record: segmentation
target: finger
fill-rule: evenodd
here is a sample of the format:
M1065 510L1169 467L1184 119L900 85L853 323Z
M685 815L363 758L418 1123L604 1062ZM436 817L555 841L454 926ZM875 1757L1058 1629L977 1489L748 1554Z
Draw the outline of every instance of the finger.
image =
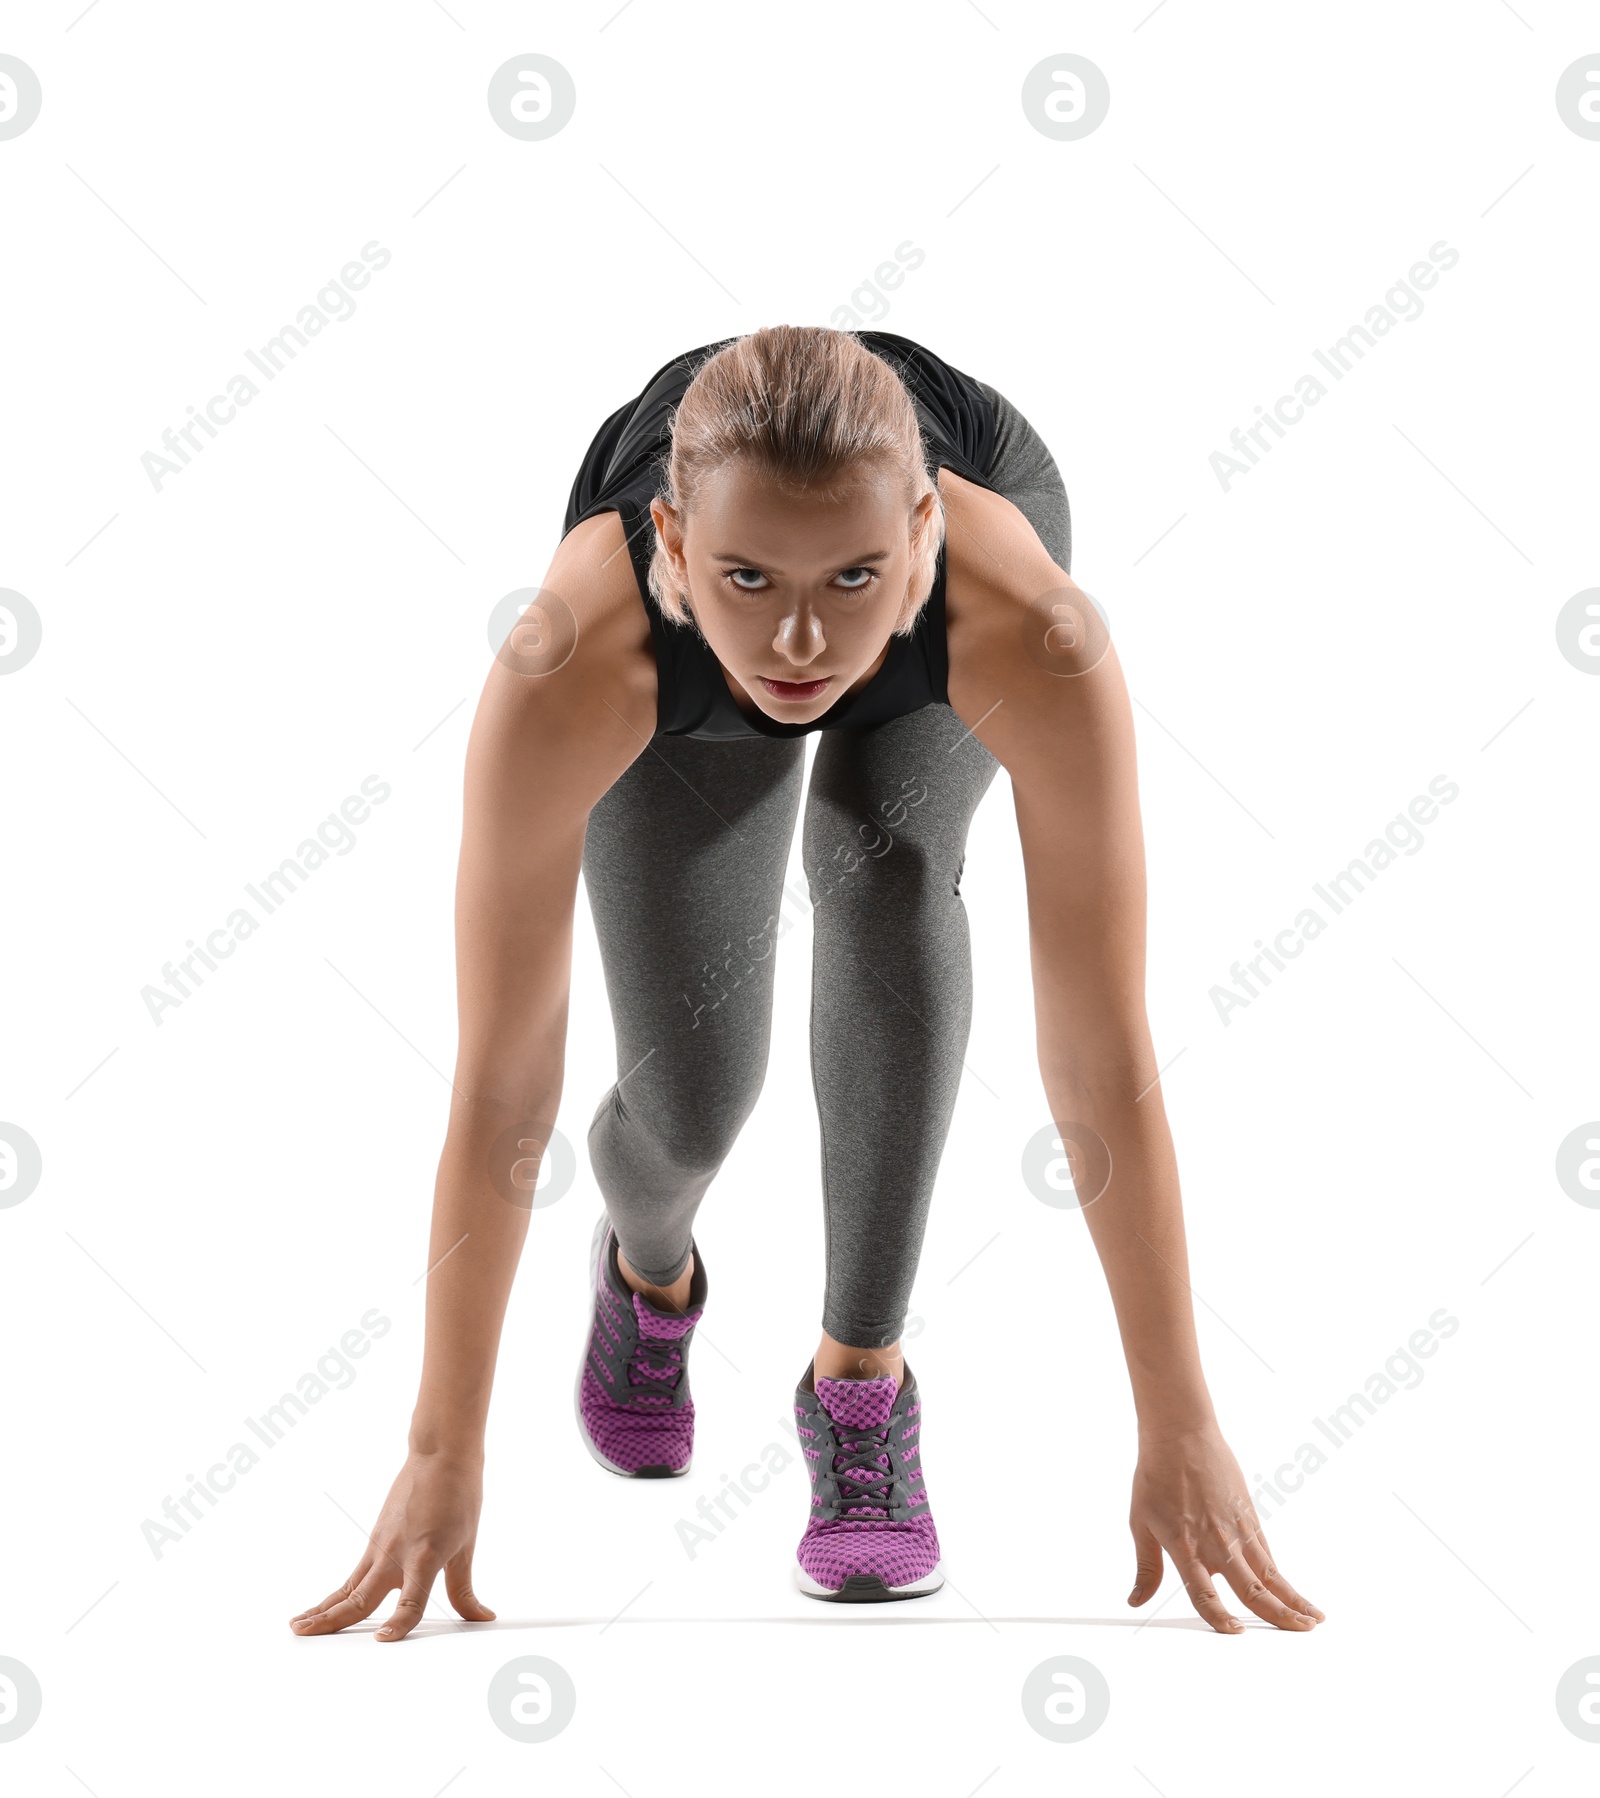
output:
M1159 1541L1150 1531L1137 1524L1130 1524L1136 1550L1136 1577L1127 1601L1131 1607L1142 1605L1159 1589L1163 1574L1163 1557Z
M1230 1613L1215 1589L1211 1575L1198 1559L1191 1559L1180 1568L1186 1589L1197 1613L1219 1633L1233 1634L1241 1632L1244 1628L1242 1621Z
M380 1565L368 1569L359 1582L352 1581L344 1598L336 1598L324 1608L297 1619L290 1625L299 1635L311 1635L335 1632L368 1617L386 1594L400 1582L393 1574L386 1574Z
M1281 1629L1297 1631L1304 1631L1315 1627L1315 1619L1292 1609L1273 1593L1247 1561L1236 1544L1220 1571L1243 1605L1257 1616Z
M361 1574L359 1570L349 1581L317 1603L296 1614L290 1621L296 1623L325 1611L331 1606L347 1597L353 1588L360 1583Z
M1325 1614L1302 1596L1277 1567L1263 1533L1258 1526L1242 1538L1241 1550L1251 1567L1272 1593L1294 1610L1319 1622L1325 1621Z
M417 1564L407 1572L400 1596L392 1613L375 1634L378 1641L402 1640L422 1619L432 1586L439 1569L438 1561L429 1560Z
M487 1621L495 1619L496 1613L479 1599L472 1587L472 1548L459 1554L446 1564L445 1575L446 1593L452 1605L463 1618L474 1621Z
M373 1557L369 1553L345 1583L318 1603L308 1607L291 1619L291 1624L321 1613L348 1597L354 1589L362 1583L372 1565Z

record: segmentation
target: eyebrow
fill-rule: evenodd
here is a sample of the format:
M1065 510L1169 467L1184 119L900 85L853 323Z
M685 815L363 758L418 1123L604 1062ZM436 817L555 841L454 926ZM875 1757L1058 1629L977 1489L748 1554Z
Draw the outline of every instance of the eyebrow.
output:
M878 549L840 563L837 567L844 569L861 566L890 559L893 552L887 549ZM711 560L739 567L762 567L758 559L725 552L716 552L711 555Z

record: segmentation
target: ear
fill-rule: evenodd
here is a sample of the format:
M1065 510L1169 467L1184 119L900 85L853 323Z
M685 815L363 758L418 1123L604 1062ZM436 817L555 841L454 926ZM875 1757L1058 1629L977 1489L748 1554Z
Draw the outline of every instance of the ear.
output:
M652 519L667 558L680 585L687 587L687 567L684 552L682 527L677 511L660 497L652 498L650 509Z
M934 516L940 509L940 502L936 489L930 488L911 511L910 526L913 555L917 553L925 538L926 532L932 528Z
M685 616L691 616L689 586L681 520L675 508L658 497L651 500L650 511L662 552L670 568L678 602Z
M913 628L916 619L931 593L936 576L936 553L931 553L938 519L943 513L937 490L930 488L913 508L909 519L911 567L906 590L895 628L896 634L905 634Z

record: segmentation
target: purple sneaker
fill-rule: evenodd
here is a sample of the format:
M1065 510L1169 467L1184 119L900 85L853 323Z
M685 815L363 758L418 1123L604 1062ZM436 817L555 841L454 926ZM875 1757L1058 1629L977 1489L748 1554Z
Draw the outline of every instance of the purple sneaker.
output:
M603 1211L592 1242L590 1274L594 1305L588 1344L576 1387L575 1406L581 1434L593 1458L616 1474L639 1478L675 1477L687 1473L692 1456L694 1412L686 1366L689 1348L707 1296L707 1278L696 1245L688 1306L682 1314L661 1311L627 1286L618 1268L616 1235Z
M797 1553L796 1579L803 1593L829 1601L876 1602L916 1597L937 1591L942 1585L938 1540L919 1463L920 1395L909 1368L898 1392L892 1375L865 1380L816 1378L809 1369L795 1395L796 1426L812 1483L811 1515Z

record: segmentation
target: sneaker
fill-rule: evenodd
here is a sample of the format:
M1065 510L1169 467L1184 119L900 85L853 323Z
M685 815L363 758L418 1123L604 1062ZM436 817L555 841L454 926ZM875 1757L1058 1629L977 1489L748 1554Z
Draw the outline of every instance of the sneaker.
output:
M682 1314L659 1309L626 1285L618 1267L616 1235L603 1211L592 1239L589 1282L595 1301L588 1343L575 1390L575 1408L581 1434L593 1458L616 1474L639 1478L675 1477L687 1473L692 1456L694 1412L687 1372L687 1356L707 1295L707 1278L697 1245L691 1245L695 1263L687 1308Z
M795 1396L797 1430L812 1484L811 1515L797 1553L796 1580L803 1593L826 1601L877 1602L916 1597L937 1591L942 1585L938 1540L920 1467L920 1394L909 1368L898 1391L892 1375L865 1380L816 1378L809 1369Z

